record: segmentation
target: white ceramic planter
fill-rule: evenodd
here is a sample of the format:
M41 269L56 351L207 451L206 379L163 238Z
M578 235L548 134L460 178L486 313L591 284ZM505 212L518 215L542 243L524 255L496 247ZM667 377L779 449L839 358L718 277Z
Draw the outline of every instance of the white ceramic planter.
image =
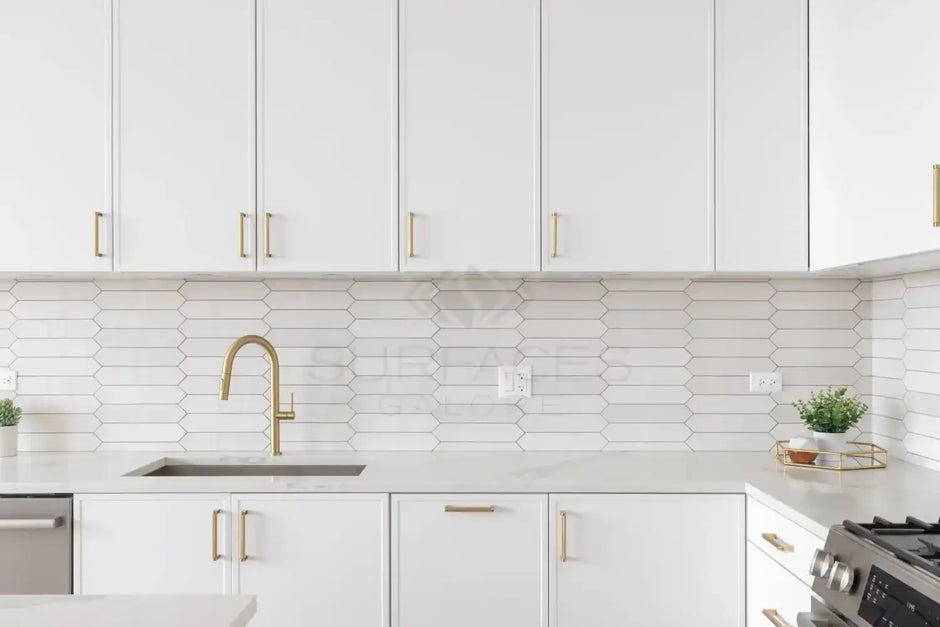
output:
M0 427L0 457L9 457L16 456L18 447L18 430L17 426L9 426L5 427Z
M849 438L848 433L830 433L814 432L813 436L815 440L817 449L835 453L850 451ZM816 461L816 465L839 466L840 455L819 455Z

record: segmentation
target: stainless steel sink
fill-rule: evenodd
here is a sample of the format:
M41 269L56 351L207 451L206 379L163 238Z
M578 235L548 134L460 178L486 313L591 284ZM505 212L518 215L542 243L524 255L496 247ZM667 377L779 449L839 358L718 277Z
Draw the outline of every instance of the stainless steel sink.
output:
M323 476L344 477L359 476L364 469L366 465L314 465L292 464L222 464L174 463L166 463L148 471L129 473L132 475L154 477L185 476L206 477L253 476L265 477L270 476Z

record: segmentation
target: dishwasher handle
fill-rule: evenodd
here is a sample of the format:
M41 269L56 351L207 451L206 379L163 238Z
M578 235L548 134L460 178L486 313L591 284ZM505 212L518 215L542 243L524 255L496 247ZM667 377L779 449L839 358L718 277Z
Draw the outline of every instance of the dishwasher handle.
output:
M58 515L57 517L41 518L0 518L0 531L19 530L41 530L58 528L64 526L64 517Z

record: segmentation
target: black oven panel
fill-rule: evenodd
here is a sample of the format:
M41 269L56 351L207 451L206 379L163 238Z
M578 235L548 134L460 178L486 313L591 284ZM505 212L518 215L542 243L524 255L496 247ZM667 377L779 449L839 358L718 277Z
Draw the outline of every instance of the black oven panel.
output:
M872 566L858 612L860 617L875 627L940 627L940 602L931 599L895 578L876 566Z

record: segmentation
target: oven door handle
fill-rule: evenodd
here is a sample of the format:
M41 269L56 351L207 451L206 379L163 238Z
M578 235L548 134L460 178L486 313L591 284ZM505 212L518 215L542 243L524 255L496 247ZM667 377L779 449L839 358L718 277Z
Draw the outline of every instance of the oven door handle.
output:
M0 531L19 530L42 530L58 528L64 526L64 517L58 515L57 517L45 518L20 519L16 518L0 518Z

